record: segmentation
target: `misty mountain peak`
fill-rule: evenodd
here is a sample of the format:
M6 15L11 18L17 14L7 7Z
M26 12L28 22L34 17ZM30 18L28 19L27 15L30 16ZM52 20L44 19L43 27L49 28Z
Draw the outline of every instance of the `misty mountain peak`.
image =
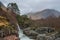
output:
M44 11L54 11L54 9L44 9Z
M53 9L45 9L40 12L42 12L46 11L47 12L59 12L57 10Z
M33 13L27 16L29 17L30 17L30 18L35 20L36 19L46 18L50 16L56 16L56 17L60 16L60 12L56 10L52 9L44 9L44 10L34 13Z

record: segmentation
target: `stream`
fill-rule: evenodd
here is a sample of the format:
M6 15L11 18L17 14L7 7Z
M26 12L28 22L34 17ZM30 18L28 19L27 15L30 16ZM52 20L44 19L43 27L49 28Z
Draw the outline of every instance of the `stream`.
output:
M34 40L32 39L31 39L24 34L23 35L23 30L21 29L20 28L18 24L17 23L18 28L18 32L20 40Z

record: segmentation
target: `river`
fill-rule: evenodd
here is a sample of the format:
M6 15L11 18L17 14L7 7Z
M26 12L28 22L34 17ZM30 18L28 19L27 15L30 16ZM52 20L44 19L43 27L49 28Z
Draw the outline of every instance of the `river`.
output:
M21 29L20 28L18 24L17 24L19 32L18 30L18 32L20 40L34 40L32 39L31 39L24 34L23 35L23 30Z

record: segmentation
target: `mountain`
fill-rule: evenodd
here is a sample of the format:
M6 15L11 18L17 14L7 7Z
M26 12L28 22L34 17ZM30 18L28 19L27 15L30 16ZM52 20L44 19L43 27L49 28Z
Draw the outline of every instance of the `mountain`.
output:
M16 17L16 13L15 13L9 9L7 7L3 6L0 5L0 16L3 16L7 18L11 24L13 24L17 23ZM12 22L12 20L13 20L13 21Z
M20 15L20 11L17 4L15 3L9 3L7 6L7 8L13 10L15 13Z
M7 40L10 40L9 38L11 38L11 40L15 38L18 38L17 34L18 35L17 23L18 24L17 18L16 18L17 14L11 10L3 5L3 4L0 2L0 38L2 38L3 39L4 38L4 40L6 40L7 39ZM13 37L13 36L15 36ZM8 39L7 38L8 38ZM17 39L18 40L18 39Z
M27 14L29 18L33 19L34 20L44 18L50 17L48 16L56 17L60 16L60 12L56 10L52 9L46 9L35 13L31 13Z

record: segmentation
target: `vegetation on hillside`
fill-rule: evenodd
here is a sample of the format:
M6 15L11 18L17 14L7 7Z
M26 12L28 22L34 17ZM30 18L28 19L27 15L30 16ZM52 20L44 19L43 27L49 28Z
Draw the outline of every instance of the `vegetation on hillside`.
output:
M38 25L40 27L52 27L59 31L60 31L60 17L50 17L52 16L49 17L45 19L40 19L35 21Z
M17 17L16 17L21 29L23 29L29 27L30 27L31 23L32 25L32 20L29 19L29 17L28 19L26 15L20 16L21 15L17 15Z
M28 18L27 17L26 15L24 16L17 15L18 22L20 26L20 28L25 28L29 27L34 30L35 29L36 29L40 27L52 27L59 31L60 31L60 24L59 26L60 22L60 17L56 18L58 17L53 17L49 16L49 17L45 19L33 20L32 20Z
M16 16L16 14L12 8L12 11L8 9L11 9L6 7L0 2L0 37L6 37L4 36L14 35L12 34L17 35L18 35L18 31L16 23L17 23ZM18 7L16 3L11 3L11 4L14 9L19 11Z
M9 22L5 17L1 16L0 17L0 35L1 33L0 37L3 37L9 35L16 33L17 30L16 30L14 26L9 23Z

